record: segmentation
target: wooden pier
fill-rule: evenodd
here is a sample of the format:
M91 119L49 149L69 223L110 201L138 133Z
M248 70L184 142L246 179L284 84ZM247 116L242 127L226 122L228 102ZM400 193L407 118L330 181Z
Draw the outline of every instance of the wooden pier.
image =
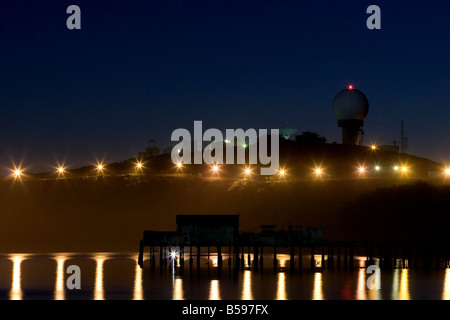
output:
M208 267L211 267L211 259L215 257L215 268L222 269L225 261L229 268L237 269L252 268L256 270L263 268L265 261L263 255L272 254L272 266L276 271L280 266L277 256L281 253L289 255L288 264L283 266L292 272L296 270L303 271L304 259L309 259L310 270L320 270L325 268L352 269L376 264L385 269L398 268L450 268L450 248L449 244L423 243L386 242L326 241L322 239L322 230L309 228L304 230L298 226L289 226L287 230L276 231L274 225L262 225L260 233L240 233L238 229L239 221L239 215L177 215L177 231L155 231L145 230L140 245L138 264L142 269L144 265L144 251L149 247L150 261L150 269L156 268L157 256L159 261L158 265L160 269L167 267L168 262L184 270L186 257L189 268L193 268L195 259L196 268L200 269L201 257L207 257Z

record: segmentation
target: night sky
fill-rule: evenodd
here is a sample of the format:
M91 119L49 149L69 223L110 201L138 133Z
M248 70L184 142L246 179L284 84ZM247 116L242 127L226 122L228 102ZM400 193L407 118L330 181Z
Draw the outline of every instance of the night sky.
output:
M49 171L59 160L72 168L94 163L99 159L106 161L121 161L135 156L145 148L149 139L156 139L161 150L172 144L170 134L177 128L193 129L193 120L202 120L205 128L281 128L286 121L301 131L315 131L325 136L329 142L340 141L341 132L331 110L331 102L336 93L350 84L366 93L371 108L365 122L365 143L389 144L400 139L400 120L405 121L405 134L409 139L409 153L439 161L450 161L450 1L243 1L154 0L144 1L27 1L0 1L0 165L4 171L20 161L32 172ZM71 3L81 7L81 30L68 30L66 9ZM381 7L381 30L368 30L366 9L371 3Z

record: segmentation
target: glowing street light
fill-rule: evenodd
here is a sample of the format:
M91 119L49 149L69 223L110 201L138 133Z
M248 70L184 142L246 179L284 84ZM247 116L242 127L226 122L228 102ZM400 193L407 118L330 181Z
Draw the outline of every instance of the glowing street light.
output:
M323 172L321 168L316 168L314 172L317 176L320 176Z
M407 167L403 166L402 168L402 172L405 173L407 172Z
M136 167L138 170L141 169L142 169L143 165L141 162L137 162Z
M450 168L446 168L444 171L445 175L450 175Z
M363 175L365 172L365 167L361 166L362 167L359 167L358 171L360 175Z
M181 169L183 165L183 163L181 162L177 162L176 167L178 168L176 169Z
M394 166L393 169L394 171L398 171L399 169L399 167L398 166Z
M19 169L15 169L14 171L13 169L13 174L15 178L19 178L21 176L22 172L23 171Z
M375 145L371 145L371 150L376 150L377 148L377 146Z
M247 174L247 176L251 174L251 170L248 168L247 168L244 170L245 174L246 176Z
M376 165L374 169L376 170L374 171L378 171L377 172L381 170L381 167L377 165Z
M103 164L99 164L97 165L97 169L99 172L103 171L104 167L104 165Z
M215 163L212 168L213 172L216 173L218 172L219 168Z
M279 173L282 177L283 176L286 174L286 171L282 169L280 171L279 169Z

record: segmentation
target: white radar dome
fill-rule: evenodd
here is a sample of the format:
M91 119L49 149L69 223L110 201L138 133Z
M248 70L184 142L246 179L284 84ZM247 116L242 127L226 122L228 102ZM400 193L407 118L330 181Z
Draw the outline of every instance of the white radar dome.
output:
M332 106L334 115L338 120L363 120L367 116L369 108L368 100L364 93L359 90L355 89L350 85L349 88L341 91L337 93L333 100Z

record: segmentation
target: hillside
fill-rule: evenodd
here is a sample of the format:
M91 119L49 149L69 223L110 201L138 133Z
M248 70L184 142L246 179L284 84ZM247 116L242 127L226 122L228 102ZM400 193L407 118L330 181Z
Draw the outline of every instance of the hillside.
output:
M281 159L288 173L283 177L277 176L263 179L255 174L249 177L242 176L242 166L222 166L218 175L212 175L210 168L203 166L186 166L178 173L166 155L151 159L146 165L147 172L136 174L126 172L134 169L132 160L114 164L106 164L104 175L96 174L94 168L82 168L68 173L65 179L55 179L55 173L33 175L15 180L9 177L0 180L0 252L65 251L136 251L144 229L161 230L175 230L175 215L180 214L240 214L240 231L258 231L260 224L276 224L278 228L286 228L289 224L324 228L324 238L336 240L369 238L383 232L383 226L390 226L395 212L385 210L382 205L375 206L378 200L385 206L401 210L402 206L393 206L395 198L373 196L373 192L396 185L409 185L418 180L425 180L426 171L440 169L440 165L426 159L380 151L373 152L363 147L350 148L345 153L339 145L303 146L281 145ZM383 176L362 177L356 174L354 165L357 161L392 163L404 161L408 163L408 174L387 173ZM416 224L409 229L415 232L421 225L432 226L425 221L432 218L435 225L439 216L445 214L441 207L429 206L435 214L413 219ZM323 170L331 174L319 178L313 176L312 166L314 162L322 162ZM411 197L419 198L420 192L411 191L403 191L402 199L406 199L411 192ZM436 193L442 205L448 192L431 191ZM429 179L435 185L446 183L445 177ZM375 224L376 231L369 232L361 231ZM385 213L376 216L376 209ZM416 238L417 234L409 234L409 238ZM424 201L432 201L433 197L429 196ZM406 214L401 214L402 219L407 219Z

